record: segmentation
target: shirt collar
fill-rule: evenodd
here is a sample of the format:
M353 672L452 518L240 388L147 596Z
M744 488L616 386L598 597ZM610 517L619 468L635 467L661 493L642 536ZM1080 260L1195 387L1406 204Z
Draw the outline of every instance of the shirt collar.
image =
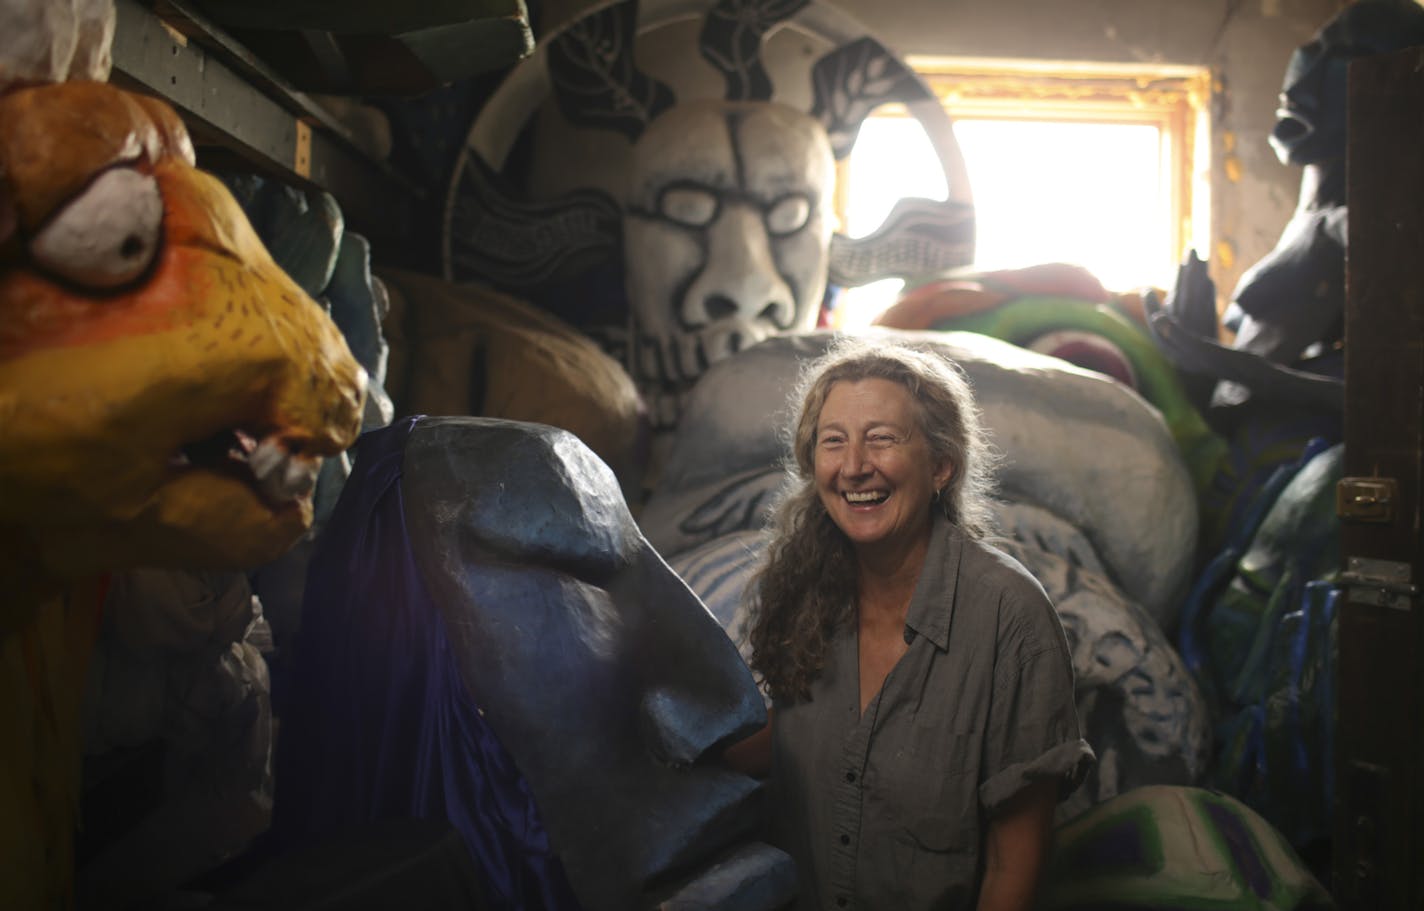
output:
M964 539L957 526L936 511L932 520L931 535L923 567L910 603L906 624L907 630L926 637L942 651L947 649L949 630L955 603L955 596Z

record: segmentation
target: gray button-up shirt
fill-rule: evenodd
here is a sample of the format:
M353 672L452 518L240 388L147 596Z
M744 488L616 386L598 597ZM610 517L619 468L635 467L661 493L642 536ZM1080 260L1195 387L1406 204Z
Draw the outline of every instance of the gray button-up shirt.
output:
M861 909L866 911L970 908L975 900L981 871L981 848L989 816L1033 780L1060 779L1064 796L1082 780L1094 758L1077 722L1070 655L1058 617L1041 586L1012 558L966 537L947 520L934 522L925 566L909 607L905 635L909 646L863 714L859 711L858 636L854 622L837 632L809 701L776 705L771 790L774 840L796 860L801 889L798 909Z

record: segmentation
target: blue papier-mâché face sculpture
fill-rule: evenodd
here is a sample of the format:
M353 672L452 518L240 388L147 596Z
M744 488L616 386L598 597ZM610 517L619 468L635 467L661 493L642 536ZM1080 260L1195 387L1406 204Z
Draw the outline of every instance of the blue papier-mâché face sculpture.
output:
M740 846L742 859L759 823L757 783L719 764L720 749L763 726L766 712L749 672L714 618L645 540L627 510L612 471L572 435L545 426L469 418L435 418L417 422L405 447L402 486L412 551L440 612L472 698L529 784L551 841L581 902L588 908L640 908L695 884L710 864ZM788 861L772 848L753 845L751 868L779 872Z

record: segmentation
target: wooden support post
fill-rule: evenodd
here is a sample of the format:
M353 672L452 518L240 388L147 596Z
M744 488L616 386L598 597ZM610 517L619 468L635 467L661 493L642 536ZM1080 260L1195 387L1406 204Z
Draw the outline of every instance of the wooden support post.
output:
M1339 621L1337 800L1334 846L1334 892L1343 909L1419 909L1424 906L1424 601L1417 592L1424 576L1420 539L1424 464L1424 155L1424 47L1354 61L1350 69L1348 161L1349 242L1347 255L1345 469L1342 497L1358 507L1355 518L1342 518L1342 550L1350 588Z

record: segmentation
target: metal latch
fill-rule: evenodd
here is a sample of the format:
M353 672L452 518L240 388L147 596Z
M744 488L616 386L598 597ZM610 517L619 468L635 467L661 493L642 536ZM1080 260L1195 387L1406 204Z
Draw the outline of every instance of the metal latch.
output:
M1362 522L1383 523L1392 522L1394 515L1394 505L1398 498L1398 484L1395 478L1373 477L1346 477L1337 482L1336 499L1336 511L1339 518Z
M1419 587L1411 583L1411 569L1409 563L1354 557L1347 557L1347 571L1340 574L1339 581L1347 587L1347 601L1405 610L1409 609L1411 600L1419 594Z

